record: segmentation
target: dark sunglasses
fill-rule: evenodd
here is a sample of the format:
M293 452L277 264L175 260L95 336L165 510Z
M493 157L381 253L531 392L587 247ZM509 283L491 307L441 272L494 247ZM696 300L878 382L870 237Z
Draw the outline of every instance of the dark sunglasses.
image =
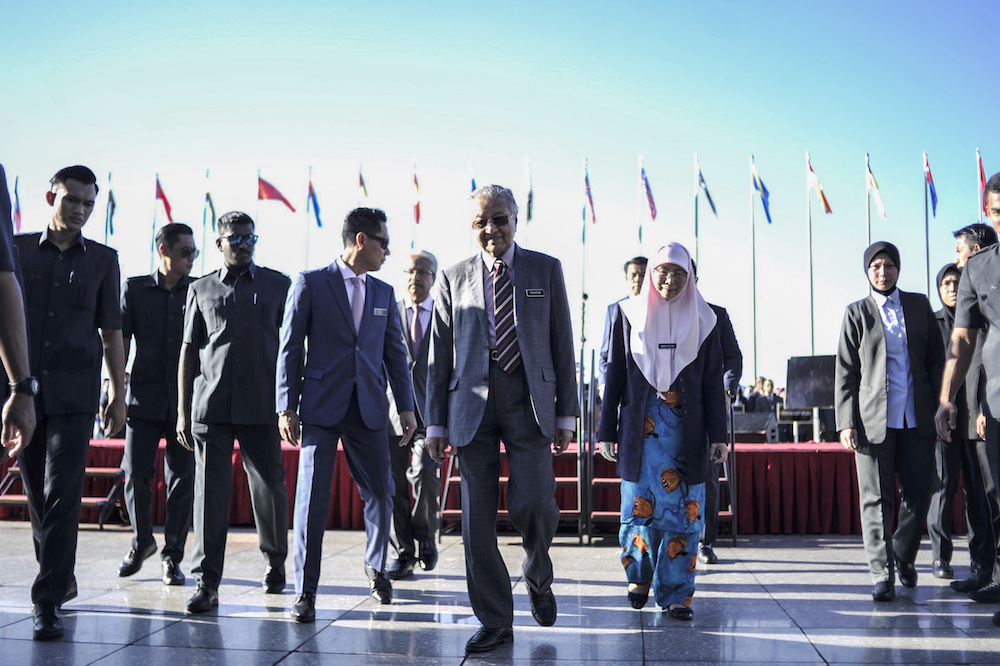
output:
M227 240L231 246L235 247L245 242L249 246L254 246L258 240L259 236L255 234L250 234L246 235L233 235L223 236L218 239L221 241Z
M188 259L195 259L200 256L200 252L197 248L185 247L180 249L180 254L183 258Z
M371 234L366 234L366 236L380 243L383 250L387 251L389 247L389 239L384 238Z
M498 215L489 219L477 218L473 223L473 227L480 230L483 229L491 223L497 227L505 227L509 222L509 216L505 215Z

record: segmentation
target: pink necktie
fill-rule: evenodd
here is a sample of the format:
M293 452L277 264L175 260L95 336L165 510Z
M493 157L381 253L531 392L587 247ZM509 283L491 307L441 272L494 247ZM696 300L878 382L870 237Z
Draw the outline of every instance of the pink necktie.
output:
M521 360L514 322L514 312L513 289L505 263L498 259L494 265L494 297L496 340L498 356L497 360L502 370L508 374L518 367Z
M423 337L423 333L421 327L419 317L419 306L416 304L412 304L411 308L413 311L412 321L410 329L411 335L411 349L414 354L419 350Z
M352 311L356 332L360 332L360 328L364 311L364 294L362 290L362 281L361 277L350 278L353 282Z

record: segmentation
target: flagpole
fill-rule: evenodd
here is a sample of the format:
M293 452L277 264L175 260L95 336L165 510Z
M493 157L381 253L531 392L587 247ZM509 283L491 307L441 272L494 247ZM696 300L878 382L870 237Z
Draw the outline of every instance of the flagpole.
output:
M203 204L203 231L201 249L201 274L205 275L205 261L207 253L207 249L206 245L207 241L207 200L209 189L209 181L210 169L206 168L206 200Z
M256 200L254 221L256 230L260 229L259 211L260 191L260 182L261 172L258 167L258 192Z
M926 172L924 178L925 230L925 246L926 268L926 284L928 297L931 293L930 286L930 261L929 238L929 221L928 198L928 191L929 187ZM926 164L926 152L924 155Z
M866 170L865 178L866 184L866 217L867 239L867 246L871 246L871 201L869 176L870 172L869 157L867 152L865 156Z
M809 176L810 161L808 152L806 152L807 172L807 186L806 190L807 206L807 236L808 258L809 290L810 314L810 328L811 356L815 356L815 325L814 302L814 277L813 254L812 227L811 202L811 184Z
M638 254L642 255L643 239L643 225L644 219L642 207L643 203L643 198L645 194L645 185L642 178L643 159L641 153L638 157L638 174L637 207L638 234L639 248Z
M699 251L700 246L699 237L699 191L700 184L698 176L699 172L697 156L695 152L694 157L694 225L695 259L696 266L700 262Z
M983 223L984 200L985 194L982 181L980 175L982 172L982 167L981 154L979 149L977 146L976 153L976 159L977 163L976 165L977 187L979 194L978 209L979 207L979 223Z
M582 273L581 278L581 335L580 340L581 346L581 350L585 350L586 340L585 318L586 316L586 305L588 298L586 287L586 237L587 221L586 217L587 203L586 191L584 190L582 213L582 250L581 269ZM584 183L588 177L587 170L587 161L584 157L582 164L584 175ZM580 368L581 377L583 377L584 368Z
M109 226L106 212L106 218L104 238L104 244L108 246L109 240ZM112 172L109 171L108 182L108 192L109 202L111 197L112 189Z
M156 219L159 205L157 203L157 198L154 194L154 210L152 226L151 252L150 257L150 272L151 274L154 268L155 246L155 237L157 225ZM156 174L156 182L159 187L158 172Z
M309 219L310 197L307 189L305 211L306 215L305 226L305 240L304 263L304 270L308 270L309 266L308 262L309 258L309 235L311 225ZM308 169L308 177L309 187L312 187L311 179L312 175L312 166L310 165Z
M752 273L751 277L752 291L753 346L753 357L754 377L758 376L757 333L756 262L755 221L755 188L752 180L750 194L750 211L752 255ZM751 175L753 167L753 157L750 155Z

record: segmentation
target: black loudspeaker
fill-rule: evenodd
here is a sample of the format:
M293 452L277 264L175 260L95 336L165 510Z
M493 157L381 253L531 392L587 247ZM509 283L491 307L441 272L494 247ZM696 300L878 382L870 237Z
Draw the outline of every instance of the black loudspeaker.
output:
M785 407L789 409L810 409L814 407L828 408L834 406L834 388L836 357L832 355L825 356L797 357L789 358L787 363Z
M774 413L764 412L757 412L743 413L737 412L734 414L735 420L735 430L736 434L764 434L767 442L773 443L778 441L778 433L776 419Z

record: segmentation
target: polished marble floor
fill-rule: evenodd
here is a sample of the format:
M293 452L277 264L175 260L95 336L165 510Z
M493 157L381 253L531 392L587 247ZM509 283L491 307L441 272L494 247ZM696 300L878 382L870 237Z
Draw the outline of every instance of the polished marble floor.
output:
M738 548L719 547L720 564L699 567L693 622L670 621L651 607L638 612L628 607L615 543L611 539L580 547L576 538L559 536L553 548L559 616L555 627L539 628L532 619L523 582L518 575L510 580L515 592L515 642L486 655L465 657L464 644L479 625L467 603L461 537L444 536L439 567L395 584L394 603L382 607L369 598L362 564L363 532L327 531L316 624L301 625L287 617L294 594L264 595L259 585L264 566L252 530L231 531L219 611L200 616L185 616L185 603L194 590L192 581L184 588L162 586L156 556L131 578L119 579L114 573L129 544L130 532L119 526L81 528L76 575L81 593L64 607L65 638L47 643L32 642L28 599L35 568L29 527L25 523L0 522L0 663L6 666L80 664L121 665L260 664L351 666L355 664L656 664L660 663L825 664L1000 664L1000 629L990 622L998 606L973 603L930 575L930 553L926 541L918 559L919 586L911 590L898 586L895 603L872 603L860 537L743 537ZM510 570L519 574L521 551L516 535L499 539ZM956 555L957 574L965 576L968 555Z

